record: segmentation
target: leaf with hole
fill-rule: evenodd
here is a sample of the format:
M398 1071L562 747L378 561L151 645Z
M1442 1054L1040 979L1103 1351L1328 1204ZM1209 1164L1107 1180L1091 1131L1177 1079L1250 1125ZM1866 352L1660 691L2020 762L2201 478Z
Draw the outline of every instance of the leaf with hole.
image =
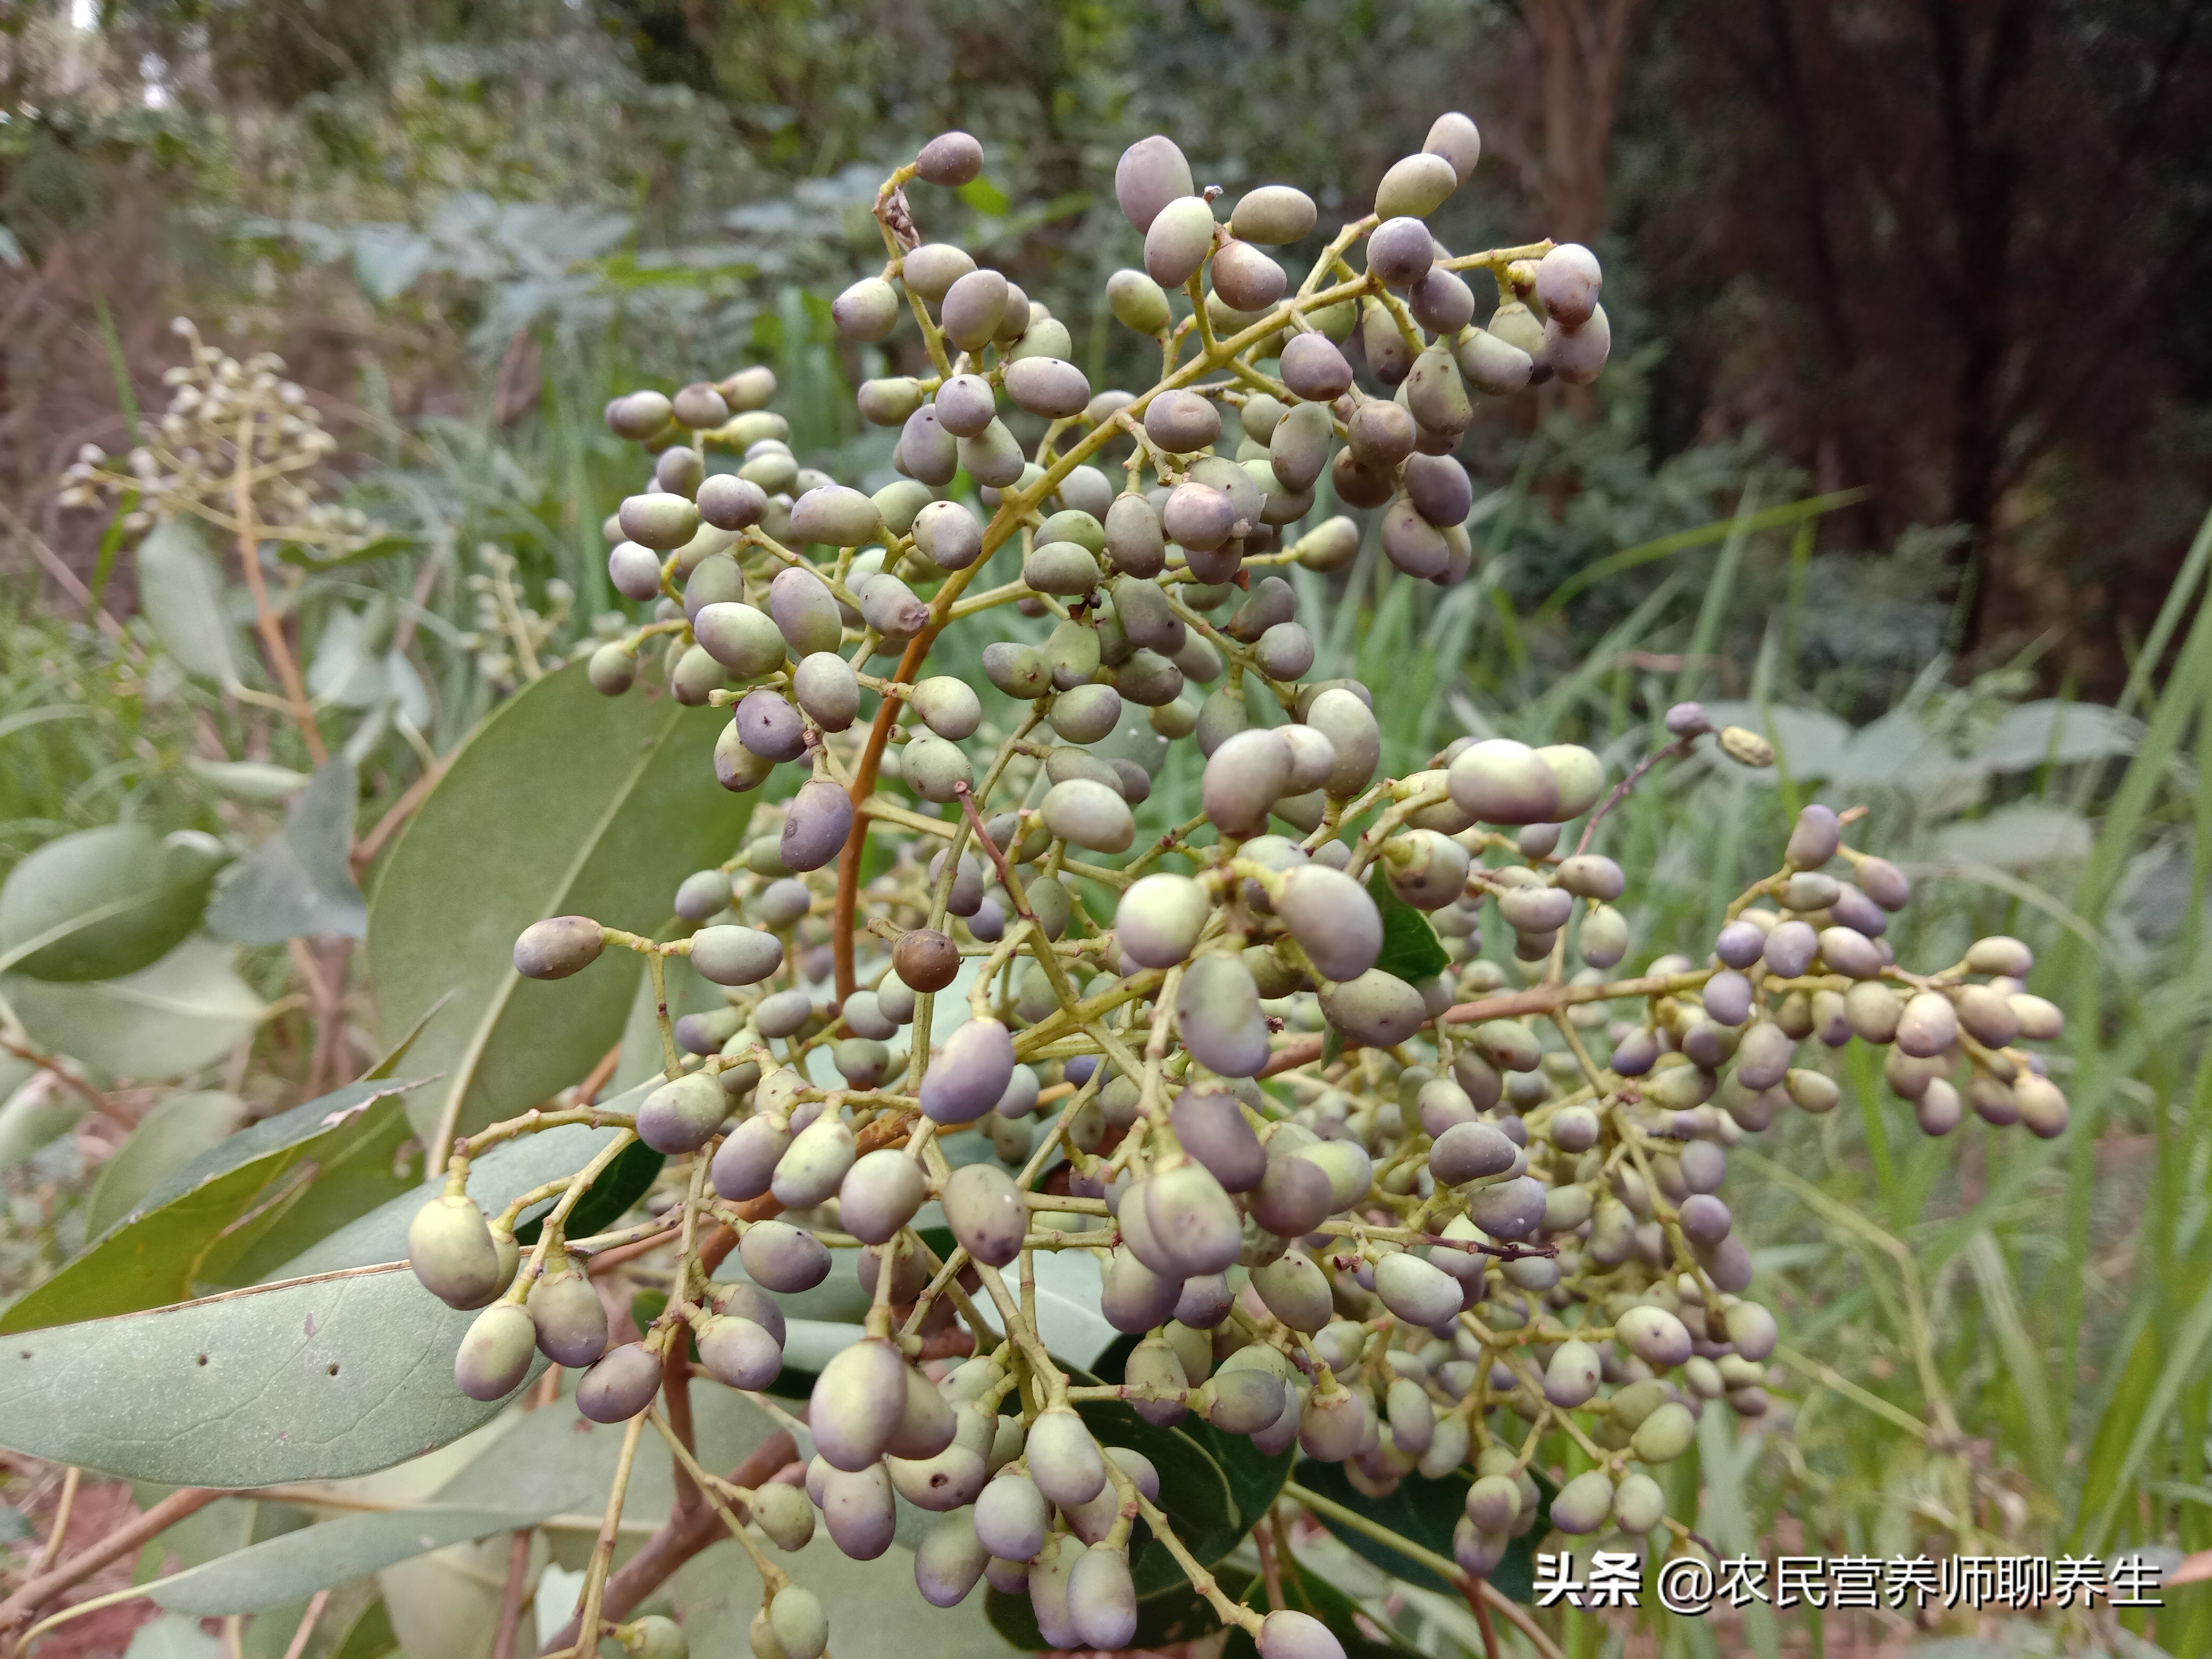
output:
M443 1445L491 1419L505 1403L471 1401L454 1388L452 1358L476 1314L448 1308L427 1293L401 1262L240 1291L174 1306L14 1334L0 1347L0 1444L27 1455L155 1484L242 1488L367 1474Z

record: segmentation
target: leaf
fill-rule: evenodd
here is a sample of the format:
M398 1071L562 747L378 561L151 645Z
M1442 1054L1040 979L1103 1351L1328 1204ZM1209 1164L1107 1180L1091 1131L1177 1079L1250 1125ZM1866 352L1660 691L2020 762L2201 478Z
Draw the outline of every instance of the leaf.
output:
M2022 703L2008 710L1978 750L1973 760L1997 772L2027 771L2047 763L2067 764L2133 754L2145 730L2141 722L2107 707L2048 699Z
M1002 218L1008 211L1011 204L1004 191L986 179L978 178L957 187L955 193L964 204L988 216Z
M413 1084L355 1084L253 1126L207 1150L161 1179L72 1262L15 1303L0 1319L0 1332L10 1333L149 1309L186 1299L208 1255L222 1244L238 1249L234 1236L241 1218L275 1202L316 1161L340 1159L362 1141L373 1141L404 1120L393 1098Z
M356 278L369 298L380 303L393 299L433 267L435 256L432 241L406 225L393 223L361 223L350 228L351 252Z
M1127 1650L1151 1652L1180 1643L1196 1641L1217 1632L1222 1626L1210 1604L1178 1576L1176 1584L1139 1597L1137 1626ZM1026 1595L1008 1595L984 1585L983 1611L993 1628L1015 1647L1029 1651L1043 1651L1049 1648L1038 1628L1031 1602ZM1245 1588L1248 1573L1239 1567L1220 1566L1212 1574L1224 1592L1235 1600Z
M564 1232L566 1237L582 1239L607 1229L644 1196L665 1165L666 1157L640 1142L632 1142L602 1170L573 1209ZM514 1230L518 1243L526 1248L535 1244L542 1231L542 1213L532 1213ZM550 1212L550 1201L543 1209Z
M575 1409L573 1393L528 1413L435 1489L429 1499L440 1504L457 1506L515 1506L543 1514L600 1512L618 1462L626 1425L592 1424ZM781 1426L771 1415L743 1395L701 1379L692 1388L696 1457L711 1472L726 1474L738 1467ZM658 1434L647 1433L635 1455L625 1507L632 1517L665 1514L674 1498L673 1461Z
M535 1525L557 1510L552 1507L436 1506L345 1516L253 1545L156 1582L147 1589L151 1600L167 1610L203 1617L254 1613L294 1601L431 1550Z
M210 760L194 757L186 760L187 769L218 793L238 799L263 803L280 802L307 785L309 775L286 767L262 762Z
M742 831L750 800L730 796L714 781L710 757L720 716L636 696L609 700L592 690L579 664L537 681L495 711L464 746L387 857L369 906L368 963L385 1020L413 1019L434 997L455 992L455 1006L422 1038L415 1061L447 1079L409 1104L417 1131L428 1139L451 1115L465 1132L537 1104L582 1076L620 1036L642 964L631 952L615 951L567 981L524 984L511 965L514 938L532 921L564 912L590 915L610 925L651 935L666 922L673 889L684 874L719 860Z
M239 1126L246 1113L244 1103L226 1091L191 1091L173 1096L154 1105L121 1146L101 1164L85 1207L85 1232L94 1238L117 1222L163 1177L222 1141Z
M1433 979L1449 965L1449 958L1425 915L1398 896L1378 866L1370 876L1366 888L1381 914L1384 941L1376 967L1413 985Z
M330 1659L383 1659L398 1650L389 1612L382 1597L373 1599L344 1632L330 1654Z
M122 978L81 983L51 982L0 975L0 998L12 1006L31 1038L48 1051L68 1054L109 1077L151 1081L184 1076L213 1064L252 1032L267 1011L259 998L234 970L230 947L203 936L191 938L152 965Z
M164 649L189 672L228 686L238 684L236 631L228 617L223 574L208 547L198 520L182 517L160 522L148 533L137 550L139 607Z
M1270 1510L1298 1455L1295 1445L1273 1455L1259 1452L1248 1437L1218 1431L1194 1413L1178 1425L1205 1450L1224 1474L1237 1513L1236 1525L1241 1535L1256 1525Z
M323 764L288 808L284 829L224 873L207 911L207 927L216 934L248 945L276 944L292 938L325 933L359 939L367 932L367 906L349 868L357 795L354 765L341 757Z
M805 1549L772 1558L800 1585L813 1592L830 1615L830 1653L849 1659L994 1659L1017 1650L988 1622L981 1584L955 1607L938 1610L923 1601L915 1583L914 1553L898 1542L872 1562L855 1562L840 1553L822 1527ZM688 1563L670 1582L668 1590L695 1659L752 1659L747 1629L762 1603L762 1583L747 1559L727 1540Z
M1414 1475L1402 1479L1390 1497L1370 1498L1352 1486L1340 1465L1310 1462L1299 1467L1300 1485L1374 1521L1410 1541L1448 1559L1452 1554L1452 1532L1463 1512L1469 1480L1453 1474L1434 1480ZM1430 1570L1322 1513L1316 1516L1349 1547L1395 1577L1451 1595L1457 1589Z
M1245 1532L1228 1480L1203 1445L1179 1427L1161 1427L1147 1423L1123 1401L1091 1401L1078 1405L1078 1413L1102 1444L1123 1446L1148 1458L1160 1478L1158 1505L1180 1539L1202 1565L1212 1565L1235 1547ZM1147 1548L1133 1553L1132 1568L1140 1597L1183 1582L1182 1570L1165 1550ZM1097 1386L1097 1380L1088 1373L1072 1370L1069 1376L1080 1386Z
M466 1191L488 1213L495 1213L523 1193L582 1168L618 1130L568 1124L501 1144L471 1163ZM405 1255L408 1227L420 1206L445 1190L441 1176L422 1182L332 1231L278 1270L283 1277L292 1278L400 1259ZM634 1110L645 1092L641 1090L606 1103L613 1110Z
M367 709L385 700L389 694L387 671L382 660L372 652L367 627L361 615L343 606L334 608L327 619L305 675L307 689L317 701L357 709Z
M0 1170L21 1162L73 1127L84 1113L87 1104L82 1096L66 1088L56 1076L25 1063L20 1063L25 1079L9 1094L4 1105L0 1107ZM3 1085L15 1082L17 1062L0 1059L0 1065L8 1067Z
M1358 1626L1364 1611L1340 1589L1294 1559L1285 1559L1279 1554L1279 1577L1285 1608L1309 1613L1326 1625L1340 1641L1347 1659L1417 1659L1418 1651L1394 1638L1378 1642L1367 1637ZM1241 1627L1231 1628L1220 1659L1256 1659L1256 1644ZM1265 1580L1255 1576L1238 1599L1244 1604L1264 1612L1270 1607ZM1370 1617L1367 1622L1379 1629L1385 1628Z
M210 882L224 860L220 842L200 832L181 831L163 841L142 824L126 822L58 836L21 860L0 887L0 966L39 979L74 982L116 978L147 968L182 942L199 923Z
M2078 863L2087 860L2094 848L2094 833L2087 821L2066 806L2042 800L2021 800L1998 808L1984 817L1943 825L1936 836L1937 850L1947 858L1977 861L2015 872L2051 863Z
M474 1402L453 1387L452 1358L475 1314L447 1307L424 1291L404 1264L394 1263L232 1292L191 1303L16 1335L0 1348L0 1443L26 1455L145 1482L240 1488L368 1474L448 1443L495 1417L505 1402Z
M222 1650L217 1638L202 1630L198 1620L179 1614L166 1614L137 1628L125 1651L125 1659L217 1659Z

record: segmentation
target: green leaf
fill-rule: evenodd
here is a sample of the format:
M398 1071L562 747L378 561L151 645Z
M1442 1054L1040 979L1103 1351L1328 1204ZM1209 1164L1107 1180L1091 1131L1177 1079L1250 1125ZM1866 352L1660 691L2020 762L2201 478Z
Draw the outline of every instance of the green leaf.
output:
M197 519L174 518L155 526L137 548L138 605L164 649L191 673L228 685L238 684L236 631L228 617L225 599L225 580Z
M631 952L611 951L575 977L556 983L524 983L511 966L514 939L530 923L552 915L580 913L636 933L653 934L667 921L672 890L684 874L723 858L743 830L751 799L729 796L714 781L710 756L723 716L635 695L611 700L592 691L578 664L536 682L496 710L466 743L386 860L369 904L368 956L378 1003L386 1022L413 1019L436 997L454 992L454 1006L421 1039L415 1063L445 1073L444 1082L409 1103L417 1132L428 1140L447 1120L465 1133L537 1104L582 1076L619 1037L643 963Z
M198 1621L180 1614L167 1613L137 1629L125 1651L125 1659L218 1659L222 1649L217 1638L202 1630Z
M1346 1592L1294 1559L1285 1560L1278 1555L1283 1606L1290 1610L1306 1613L1324 1623L1340 1642L1347 1659L1419 1659L1418 1651L1394 1638L1376 1642L1363 1633L1358 1623L1363 1612ZM1256 1659L1256 1644L1241 1627L1231 1628L1220 1659ZM1264 1580L1255 1577L1238 1600L1264 1613L1271 1607ZM1378 1628L1384 1628L1370 1618L1366 1621Z
M582 1168L619 1130L566 1125L501 1144L470 1164L467 1194L489 1213L495 1213L520 1194ZM422 1182L328 1234L301 1255L284 1262L269 1277L294 1278L398 1259L405 1256L407 1229L422 1205L445 1189L441 1176ZM633 1111L646 1092L642 1089L605 1103L613 1110Z
M160 1180L219 1143L237 1127L245 1116L245 1103L227 1091L191 1091L172 1096L152 1108L120 1147L100 1164L84 1211L86 1232L94 1238L103 1233L150 1191Z
M82 983L50 982L13 975L0 975L0 998L12 1006L34 1042L51 1052L68 1054L106 1076L151 1081L185 1076L214 1064L252 1032L267 1011L263 1002L234 969L232 948L204 937L190 938L154 964L121 978Z
M1212 1636L1221 1626L1211 1606L1179 1576L1175 1585L1139 1597L1137 1626L1128 1650L1149 1652ZM986 1586L982 1609L992 1627L1014 1646L1029 1651L1042 1651L1049 1647L1038 1629L1032 1605L1027 1595L1010 1595ZM1213 1575L1224 1592L1236 1600L1246 1588L1248 1574L1239 1567L1224 1566L1213 1569Z
M1390 1497L1369 1498L1352 1485L1339 1464L1309 1462L1298 1467L1299 1484L1371 1520L1437 1555L1451 1558L1453 1529L1462 1515L1470 1480L1458 1473L1433 1480L1413 1475L1402 1479ZM1396 1577L1447 1595L1458 1595L1457 1589L1428 1569L1326 1515L1317 1514L1316 1518L1352 1550Z
M264 762L212 760L194 757L186 759L187 769L217 793L239 799L261 803L274 803L284 800L308 785L309 776L293 769Z
M1179 1537L1201 1565L1212 1565L1234 1547L1245 1531L1228 1479L1203 1444L1180 1427L1159 1427L1145 1421L1127 1404L1112 1400L1080 1402L1076 1410L1102 1444L1123 1446L1148 1458L1160 1478L1159 1507ZM1146 1547L1132 1551L1132 1569L1140 1598L1184 1582L1182 1571L1166 1550ZM1097 1386L1088 1372L1070 1370L1069 1377L1079 1386Z
M28 1455L151 1483L242 1488L367 1474L447 1443L491 1419L505 1402L477 1403L459 1394L452 1376L453 1356L475 1314L449 1308L426 1293L402 1262L243 1290L175 1306L16 1335L0 1348L0 1444Z
M187 830L161 840L140 823L123 823L59 836L21 860L0 887L0 966L38 979L75 982L116 978L147 968L183 941L197 927L223 853L213 837Z
M581 1239L607 1229L643 1197L665 1165L666 1157L640 1142L634 1142L614 1158L579 1200L569 1216L563 1237ZM518 1243L526 1248L535 1244L542 1230L542 1214L532 1214L514 1230Z
M1398 896L1379 867L1371 874L1366 888L1380 911L1383 927L1383 944L1376 967L1413 985L1433 979L1448 967L1450 960L1425 915Z
M957 187L955 193L963 203L979 212L992 217L1002 217L1008 212L1011 204L1003 191L988 179L980 177Z
M70 1129L84 1114L87 1103L82 1096L64 1087L58 1079L35 1066L0 1055L0 1091L7 1091L4 1106L0 1104L0 1170L18 1164Z
M1295 1445L1273 1455L1258 1451L1249 1437L1218 1431L1194 1413L1178 1426L1203 1449L1224 1474L1232 1498L1240 1536L1255 1526L1270 1510L1298 1455Z
M283 1605L437 1548L535 1525L557 1509L432 1505L416 1509L349 1515L273 1538L158 1581L147 1589L151 1600L166 1609L201 1617L249 1613Z
M219 1249L235 1253L240 1247L235 1233L241 1218L270 1211L294 1188L306 1188L319 1164L344 1158L362 1145L386 1142L404 1120L394 1097L413 1084L354 1084L230 1136L161 1179L71 1263L15 1303L0 1319L0 1332L12 1333L154 1308L187 1299L209 1257Z
M359 939L368 927L366 902L349 866L357 797L355 767L341 756L324 763L288 808L284 829L225 873L207 910L207 927L220 936L248 945L276 944L292 938L326 933Z
M330 1656L330 1659L385 1659L398 1649L387 1608L380 1595L370 1602L346 1630Z

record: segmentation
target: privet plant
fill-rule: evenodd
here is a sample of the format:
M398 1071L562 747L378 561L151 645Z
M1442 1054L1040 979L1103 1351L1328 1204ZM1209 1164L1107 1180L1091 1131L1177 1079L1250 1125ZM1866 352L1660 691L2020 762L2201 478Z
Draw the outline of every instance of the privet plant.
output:
M678 702L728 708L716 774L741 793L797 765L805 780L672 896L689 934L664 943L567 915L528 927L514 962L536 980L586 972L606 949L642 952L653 974L666 1079L630 1115L586 1106L530 1114L453 1143L447 1189L413 1223L410 1260L425 1287L478 1316L454 1362L460 1389L494 1401L520 1386L538 1352L574 1368L586 1416L677 1437L656 1399L672 1376L759 1391L780 1374L786 1323L770 1293L809 1290L855 1244L872 1311L811 1389L804 1486L708 1486L766 1585L750 1640L761 1659L817 1659L830 1622L745 1530L793 1549L822 1522L847 1555L872 1559L892 1540L895 1493L940 1516L915 1555L922 1594L944 1607L988 1583L1026 1596L1050 1645L1118 1649L1139 1617L1129 1553L1140 1526L1267 1659L1341 1656L1339 1637L1310 1613L1233 1601L1159 1508L1160 1470L1095 1435L1077 1407L1115 1400L1156 1425L1194 1417L1273 1456L1295 1445L1369 1495L1447 1477L1467 1482L1452 1562L1395 1540L1480 1604L1510 1540L1534 1530L1660 1554L1700 1547L1657 1480L1711 1409L1759 1417L1777 1330L1720 1193L1729 1147L1788 1107L1828 1111L1838 1089L1809 1054L1858 1040L1888 1047L1887 1077L1936 1135L1975 1112L2056 1135L2067 1106L2019 1040L2057 1035L2057 1011L2021 990L2027 950L1997 937L1929 974L1899 966L1881 938L1907 881L1844 840L1850 814L1807 807L1771 874L1736 896L1705 962L1666 956L1625 979L1624 869L1591 845L1637 781L1710 738L1737 763L1771 763L1764 739L1675 707L1667 744L1614 785L1589 750L1462 738L1409 777L1381 777L1373 691L1351 680L1307 680L1316 649L1279 565L1342 566L1360 533L1340 516L1294 536L1326 468L1339 501L1382 511L1381 548L1399 571L1448 584L1468 572L1470 480L1454 457L1474 395L1595 377L1608 349L1597 262L1572 244L1449 254L1425 224L1476 164L1476 128L1447 114L1293 286L1269 250L1309 236L1316 204L1284 185L1252 190L1224 218L1168 138L1131 147L1115 182L1145 257L1107 284L1114 316L1159 346L1158 377L1139 392L1092 388L1062 323L957 246L920 240L907 186L963 185L982 161L967 134L937 137L876 198L888 259L835 302L848 339L881 342L910 315L932 372L863 385L862 413L897 429L897 481L870 495L796 463L766 370L615 400L606 419L653 454L650 483L609 521L612 584L650 615L590 656L592 682L610 696L656 677ZM1069 1249L1102 1257L1104 1316L1138 1340L1115 1383L1071 1376L1038 1334L1036 1261ZM590 1166L486 1216L465 1193L469 1161L512 1138L574 1121L622 1128ZM1201 814L1135 848L1146 769L1095 753L1132 706L1203 757ZM672 1211L596 1238L566 1236L571 1207L632 1138L689 1164ZM672 1251L672 1295L640 1342L613 1346L584 1263L608 1249ZM990 690L928 670L934 641L1010 607L1057 621L1043 645L1000 639L981 652ZM713 1012L669 1017L669 957L726 992ZM604 1625L641 1656L682 1652L673 1624ZM1509 928L1518 986L1478 953L1485 926ZM575 1629L600 1630L605 1553L594 1556ZM916 1228L934 1201L955 1244L940 1256ZM556 1199L526 1256L514 1226ZM1013 544L1018 575L975 581ZM733 1249L744 1279L710 1276Z

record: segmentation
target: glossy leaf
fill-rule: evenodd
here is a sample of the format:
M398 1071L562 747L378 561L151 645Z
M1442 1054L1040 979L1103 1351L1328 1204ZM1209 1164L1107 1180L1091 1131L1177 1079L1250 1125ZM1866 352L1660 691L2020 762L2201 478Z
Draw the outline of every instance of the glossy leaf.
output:
M580 1239L609 1229L648 1191L665 1164L666 1157L640 1142L634 1142L614 1158L579 1200L568 1218L565 1237ZM529 1212L514 1231L518 1243L526 1247L535 1243L542 1230L542 1215Z
M85 1206L86 1234L95 1238L120 1219L162 1179L218 1144L237 1127L245 1116L245 1103L226 1091L191 1091L169 1097L153 1107L118 1150L101 1163Z
M1199 1641L1218 1632L1221 1624L1209 1604L1180 1577L1175 1584L1139 1598L1137 1628L1130 1647L1137 1650L1156 1650L1179 1643ZM1026 1594L1009 1595L980 1585L984 1594L983 1608L993 1628L1012 1645L1027 1651L1043 1651L1049 1648L1038 1629L1032 1604ZM1227 1595L1237 1600L1247 1586L1248 1573L1232 1565L1213 1568L1213 1576Z
M225 579L197 519L174 518L155 526L137 550L138 605L164 649L191 673L228 686L239 682L237 630L229 619L225 601Z
M80 983L48 982L15 975L0 975L0 998L12 1006L33 1042L51 1052L67 1054L106 1076L152 1081L183 1076L212 1065L252 1033L267 1011L260 999L234 969L231 947L202 936L189 939L152 965L121 978Z
M1309 1462L1298 1467L1299 1484L1372 1520L1436 1554L1451 1559L1453 1531L1462 1515L1470 1480L1464 1470L1432 1480L1417 1475L1406 1477L1388 1498L1370 1498L1353 1487L1339 1465ZM1347 1547L1394 1576L1447 1595L1457 1595L1457 1589L1429 1570L1326 1515L1316 1516ZM1530 1551L1536 1533L1514 1540L1492 1579L1496 1587L1516 1600L1526 1600L1533 1569ZM1543 1502L1548 1505L1550 1488L1540 1485Z
M293 1188L304 1188L321 1162L342 1160L365 1144L392 1143L392 1130L404 1121L395 1097L412 1084L357 1083L258 1123L207 1150L159 1181L119 1219L70 1264L14 1304L0 1319L0 1332L17 1332L149 1309L186 1299L212 1254L240 1248L234 1230L251 1212L268 1213Z
M452 1358L475 1314L447 1308L424 1291L404 1264L395 1263L242 1291L174 1306L15 1335L0 1348L0 1443L27 1455L152 1483L241 1488L366 1474L446 1444L491 1419L504 1403L469 1401L453 1384Z
M1378 866L1370 877L1366 888L1380 911L1383 927L1383 944L1376 964L1380 970L1413 984L1433 979L1449 965L1449 958L1425 915L1397 896Z
M675 885L686 873L724 857L743 830L750 799L732 797L714 781L710 753L724 717L638 695L610 700L592 690L579 664L539 680L501 707L467 742L384 863L370 902L368 963L386 1024L415 1018L435 997L454 992L453 1006L423 1036L415 1063L445 1078L409 1104L416 1129L427 1140L452 1110L465 1133L537 1104L583 1076L620 1036L643 964L630 952L612 951L574 977L555 983L525 982L512 969L511 949L521 929L545 916L577 912L634 932L655 933L667 921Z
M201 1617L255 1613L291 1602L434 1549L534 1525L557 1510L544 1507L436 1506L344 1516L248 1547L161 1580L148 1589L150 1599L165 1609Z
M212 933L248 945L276 944L295 937L326 934L360 938L367 929L367 903L349 867L356 801L356 768L343 757L335 757L319 767L307 787L290 802L283 829L224 873L207 911L207 926Z
M1160 1478L1158 1504L1177 1535L1203 1565L1210 1565L1233 1548L1245 1530L1228 1480L1205 1446L1180 1426L1159 1427L1145 1421L1125 1402L1092 1400L1078 1405L1079 1413L1103 1445L1125 1447L1148 1458ZM1148 1547L1132 1552L1132 1571L1139 1596L1148 1595L1183 1582L1182 1571L1167 1551ZM1097 1386L1097 1380L1085 1372L1070 1370L1070 1380L1080 1386Z

